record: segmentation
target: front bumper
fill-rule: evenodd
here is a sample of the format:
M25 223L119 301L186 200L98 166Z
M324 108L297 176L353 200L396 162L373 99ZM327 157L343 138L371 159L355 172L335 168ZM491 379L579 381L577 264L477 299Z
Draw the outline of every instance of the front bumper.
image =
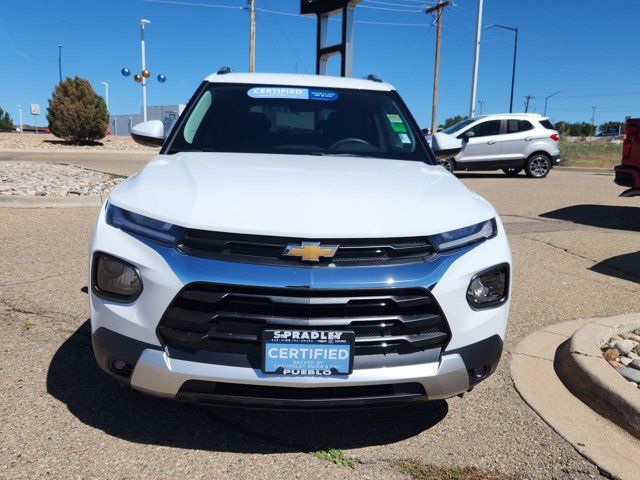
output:
M185 255L172 248L160 246L109 226L105 223L103 210L98 220L90 253L102 252L123 258L137 268L143 280L144 291L132 304L124 304L100 298L90 291L92 335L96 357L100 366L115 377L136 389L161 397L210 403L226 403L262 406L302 406L383 404L416 399L443 399L462 393L494 372L500 357L509 309L509 301L498 307L474 311L465 300L466 291L472 276L490 266L511 262L510 251L502 224L498 220L498 235L492 239L422 263L377 267L300 268L230 263ZM441 355L415 364L356 369L350 376L322 377L293 377L264 374L257 368L191 361L187 358L175 358L162 346L156 333L159 321L178 292L194 281L258 287L301 287L322 289L427 288L444 313L451 333L450 341ZM215 384L228 386L247 386L244 395L218 394ZM340 387L357 388L352 395L344 395ZM483 374L477 377L469 373L478 368ZM114 369L116 359L125 368ZM328 389L334 389L338 396L332 396ZM408 390L403 387L409 384L413 386Z
M479 381L470 372L486 369L482 380L494 372L501 356L503 343L498 335L447 353L437 362L406 366L359 370L348 376L339 376L328 379L311 377L299 378L263 374L260 370L192 362L170 358L162 348L129 338L104 328L100 328L92 334L92 342L97 361L101 368L121 381L129 381L132 387L151 394L168 398L210 404L228 404L257 407L319 407L379 405L401 403L418 399L443 399L466 391ZM401 388L384 391L377 389L353 389L359 386L395 385L419 384L422 388L408 391ZM316 389L323 394L301 396L295 391L301 388ZM255 391L237 392L237 384L261 386ZM123 360L128 368L119 372L113 366L113 360ZM228 388L217 388L221 385L236 387L236 392L230 392ZM348 395L340 394L339 388L350 388ZM327 388L334 389L327 394Z

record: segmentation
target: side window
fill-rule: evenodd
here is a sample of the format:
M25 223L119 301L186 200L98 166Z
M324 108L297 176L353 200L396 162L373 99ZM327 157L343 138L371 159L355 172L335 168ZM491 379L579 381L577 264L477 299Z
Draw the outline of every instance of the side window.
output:
M555 128L553 124L547 119L540 121L540 124L545 128L551 130L555 130Z
M474 137L480 137L496 135L500 135L501 121L499 120L489 120L476 125L470 129L475 133Z
M529 121L523 120L517 120L507 120L507 133L515 133L527 131L533 129L532 125Z

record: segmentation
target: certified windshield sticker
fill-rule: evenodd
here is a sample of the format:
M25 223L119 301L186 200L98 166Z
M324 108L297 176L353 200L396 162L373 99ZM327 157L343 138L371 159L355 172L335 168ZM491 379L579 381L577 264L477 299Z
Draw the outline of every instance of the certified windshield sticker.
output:
M309 99L313 100L334 101L338 99L338 93L334 91L328 90L323 90L309 89Z
M401 142L404 144L410 144L411 142L410 138L409 137L406 133L400 133L399 137L400 137Z
M402 123L402 121L399 115L395 114L387 114L387 117L391 123Z
M328 90L298 88L286 87L270 86L268 87L254 87L248 90L247 95L253 98L287 99L313 100L330 101L334 101L338 99L338 93L334 91Z

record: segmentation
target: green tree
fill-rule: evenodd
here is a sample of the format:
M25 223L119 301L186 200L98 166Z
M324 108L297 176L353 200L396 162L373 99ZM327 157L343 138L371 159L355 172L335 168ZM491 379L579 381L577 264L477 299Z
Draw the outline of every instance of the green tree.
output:
M14 131L14 126L13 121L10 116L8 112L5 112L1 107L0 109L0 132L7 132Z
M466 116L456 115L456 116L448 118L444 121L444 123L439 125L437 129L445 129L459 122L468 118L468 116Z
M51 133L57 137L77 142L86 142L100 139L105 136L108 125L108 113L104 99L95 93L89 81L76 76L75 78L68 78L56 85L49 103L47 118Z

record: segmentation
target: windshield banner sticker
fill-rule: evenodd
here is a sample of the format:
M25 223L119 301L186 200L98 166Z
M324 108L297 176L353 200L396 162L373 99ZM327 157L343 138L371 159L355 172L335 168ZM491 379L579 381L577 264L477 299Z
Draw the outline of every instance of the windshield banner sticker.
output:
M268 87L254 87L248 90L247 95L253 98L289 99L311 100L330 101L334 101L338 99L338 92L327 90L285 87L271 86Z

